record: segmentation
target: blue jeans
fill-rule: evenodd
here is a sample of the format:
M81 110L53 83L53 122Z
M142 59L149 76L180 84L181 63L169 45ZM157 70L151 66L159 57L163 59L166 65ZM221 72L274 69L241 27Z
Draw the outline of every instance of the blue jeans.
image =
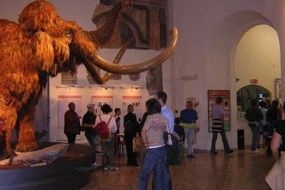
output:
M167 162L166 149L165 147L159 147L161 148L148 149L146 150L144 158L142 167L140 172L137 189L140 190L146 190L147 188L148 181L152 171L155 173L154 178L154 189L157 190L171 190L171 180L168 166Z
M189 155L193 154L193 150L192 143L194 138L195 132L195 128L184 128L186 139L187 137L187 155Z
M253 124L249 124L250 129L251 127L252 135L252 141L251 150L254 151L256 150L257 146L259 133L260 129L259 125Z

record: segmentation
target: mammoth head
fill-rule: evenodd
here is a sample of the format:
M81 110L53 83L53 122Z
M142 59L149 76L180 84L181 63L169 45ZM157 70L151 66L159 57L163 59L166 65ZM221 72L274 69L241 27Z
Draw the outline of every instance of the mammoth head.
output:
M39 67L53 76L60 72L75 69L77 64L83 63L94 78L98 77L96 66L108 72L119 74L131 74L141 72L152 68L162 63L173 53L177 43L178 33L176 28L172 29L172 37L167 48L164 50L156 57L144 62L129 65L123 64L117 64L118 60L115 63L107 61L99 56L97 53L98 49L109 39L112 33L122 6L120 2L110 11L108 20L104 26L95 31L84 31L74 22L65 20L58 16L55 9L52 4L45 0L38 0L25 7L19 17L19 23L22 29L31 40L34 45L33 51L38 59L40 60Z

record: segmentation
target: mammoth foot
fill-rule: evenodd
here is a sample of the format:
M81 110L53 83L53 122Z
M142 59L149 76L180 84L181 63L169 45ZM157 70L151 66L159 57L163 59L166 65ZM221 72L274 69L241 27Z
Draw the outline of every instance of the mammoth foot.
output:
M39 148L38 144L34 141L28 141L26 142L18 142L17 146L16 147L16 151L21 152L25 152L37 150Z

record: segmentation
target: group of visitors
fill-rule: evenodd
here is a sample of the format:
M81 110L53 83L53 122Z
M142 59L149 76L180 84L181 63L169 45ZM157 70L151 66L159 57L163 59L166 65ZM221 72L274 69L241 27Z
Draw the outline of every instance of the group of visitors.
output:
M103 154L104 162L105 160L104 166L104 170L109 170L107 169L116 170L120 169L115 165L114 158L114 135L117 131L119 126L117 124L116 118L109 114L113 111L109 104L104 104L101 108L102 114L96 115L94 107L94 104L90 103L87 106L87 112L83 115L82 125L80 125L80 117L75 111L75 104L72 102L68 104L69 110L65 112L64 119L64 132L68 139L68 143L72 145L75 141L76 135L80 133L81 130L84 130L86 138L91 146L94 148L94 155L92 165L96 167L96 154L98 141L98 137L100 140L100 144ZM96 125L99 129L101 124L102 127L102 122L105 123L108 129L104 134L98 134L95 129Z
M127 165L134 166L138 166L137 157L136 153L133 152L133 139L136 135L140 135L145 148L144 157L142 164L138 182L138 189L146 189L150 175L154 171L154 176L153 185L155 189L171 189L171 182L167 160L168 154L173 156L173 152L169 154L173 142L171 138L174 130L177 130L177 134L184 135L180 128L174 127L174 117L172 111L166 106L167 96L165 92L161 91L157 93L157 97L149 99L146 103L146 111L140 123L138 122L135 114L133 113L134 109L133 105L128 105L128 112L124 117L124 139L126 144L127 154ZM106 157L104 165L104 170L119 170L118 166L115 165L114 158L116 141L114 137L116 133L119 133L120 117L121 112L119 108L115 108L115 116L111 116L112 109L108 104L104 104L101 108L102 114L96 114L94 110L94 104L87 104L87 112L83 115L82 126L80 126L80 117L75 110L75 104L71 102L69 105L69 109L65 114L64 131L68 139L68 143L74 144L76 136L83 128L85 132L85 135L90 145L94 148L95 153L97 149L98 135L103 155ZM108 132L103 136L96 130L102 121L108 126ZM94 165L96 165L96 155L94 155ZM179 141L185 140L183 135Z
M230 147L225 133L224 124L224 111L223 98L221 97L217 97L215 103L212 107L212 111L211 116L212 116L211 131L213 135L212 137L211 150L211 155L217 155L216 146L216 142L218 134L221 134L222 140L224 147L224 152L227 154L232 153L233 151ZM182 110L180 113L180 118L176 118L181 121L180 122L180 127L181 125L184 129L184 133L186 133L181 136L185 135L187 142L187 158L191 159L195 158L193 151L193 147L192 145L194 141L195 133L199 132L199 128L197 125L196 121L198 120L198 116L197 112L194 108L195 106L193 102L191 101L187 101L186 104L186 109Z
M251 105L246 111L245 117L248 122L248 126L250 127L252 134L252 140L251 149L252 153L257 152L257 149L260 145L260 137L262 137L263 143L263 147L264 145L267 149L266 151L268 156L272 156L271 146L270 146L273 133L275 128L275 124L282 119L282 112L280 108L279 101L275 100L270 104L270 103L263 101L258 102L255 98L251 100Z
M180 112L180 116L174 120L174 113L166 106L167 98L167 94L160 90L154 98L149 99L146 103L146 111L140 123L138 122L135 114L133 105L128 105L128 112L124 117L124 136L127 152L127 165L132 166L138 166L137 155L133 150L133 140L136 135L140 135L142 139L145 149L138 185L138 189L146 189L149 177L153 171L153 185L155 189L171 189L171 182L168 165L176 164L180 164L184 156L183 149L184 140L187 140L186 157L190 159L195 158L192 145L194 140L195 133L199 131L199 127L197 126L198 114L192 101L187 101L185 109ZM80 128L80 118L76 112L74 103L69 103L69 109L65 114L65 124L64 131L68 139L68 143L75 143L75 138L82 127L85 131L85 135L90 145L94 148L95 153L99 135L101 149L105 157L104 170L118 170L118 166L115 165L114 158L114 154L117 150L116 144L117 139L113 137L119 133L121 109L116 108L114 117L111 115L112 109L108 104L104 104L101 108L102 114L100 115L95 113L93 104L87 104L87 111L83 117L82 126ZM223 99L219 97L213 107L213 118L214 122L212 127L213 133L213 137L211 149L211 155L217 155L215 145L217 138L217 133L221 134L225 149L225 153L231 153L232 151L229 147L223 126ZM103 138L94 130L103 120L108 127L108 134ZM93 164L96 165L96 155L94 155L94 160Z

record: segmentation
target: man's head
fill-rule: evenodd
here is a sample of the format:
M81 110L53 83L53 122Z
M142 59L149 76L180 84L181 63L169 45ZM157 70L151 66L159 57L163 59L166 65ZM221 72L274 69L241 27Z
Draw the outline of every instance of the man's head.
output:
M88 102L87 107L88 112L93 113L94 111L94 104L90 103L89 104Z
M166 104L167 100L167 94L163 91L158 91L157 93L157 97L156 98L160 103L162 106Z
M132 104L129 104L128 107L128 112L132 113L134 110L134 108Z
M216 104L219 104L217 105L222 104L223 100L223 98L219 96L219 97L216 98Z
M189 110L193 109L193 102L191 101L187 101L186 104L186 108Z
M71 102L68 104L69 110L74 111L75 109L75 104L72 102Z

